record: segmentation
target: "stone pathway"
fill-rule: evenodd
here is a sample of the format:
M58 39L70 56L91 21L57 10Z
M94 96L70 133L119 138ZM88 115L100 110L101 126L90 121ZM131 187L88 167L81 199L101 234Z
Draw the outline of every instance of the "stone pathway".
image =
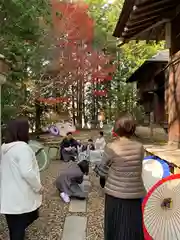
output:
M62 240L85 240L86 238L86 231L87 221L87 217L75 216L67 216L65 222L64 227Z
M84 240L86 239L87 221L87 217L85 216L79 216L80 212L82 215L83 213L86 214L87 208L87 201L85 200L80 200L72 199L69 206L69 210L70 216L68 216L65 218L65 222L63 232L62 240ZM81 186L87 194L88 194L90 186L89 176L85 176L84 179L82 186Z

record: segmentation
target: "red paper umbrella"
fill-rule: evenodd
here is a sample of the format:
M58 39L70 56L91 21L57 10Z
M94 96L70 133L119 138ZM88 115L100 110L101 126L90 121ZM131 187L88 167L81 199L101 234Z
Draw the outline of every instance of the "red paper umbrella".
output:
M165 178L161 180L153 186L144 199L142 206L143 214L144 236L145 240L179 240L180 238L180 180L180 174L176 174Z
M106 96L107 95L107 91L105 90L94 90L93 94L96 96Z
M115 72L116 67L114 65L108 68L104 68L100 71L93 72L95 73L93 75L96 77L100 75L100 76L103 75L107 76L109 74Z
M104 72L108 73L112 73L115 72L116 68L115 64L114 66L113 64L112 66L105 69L104 68Z
M92 77L92 81L95 82L111 81L112 80L112 76L108 75L95 75L95 73Z
M68 102L71 100L67 97L59 97L55 98L40 98L38 99L40 103L41 102L49 104L55 104L64 102Z
M112 80L112 76L111 75L107 75L109 76L105 76L107 77L105 78L107 81L111 81Z

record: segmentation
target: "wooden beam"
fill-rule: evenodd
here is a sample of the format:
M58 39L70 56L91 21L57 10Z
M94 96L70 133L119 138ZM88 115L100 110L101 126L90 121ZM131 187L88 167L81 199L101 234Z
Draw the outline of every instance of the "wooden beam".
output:
M144 7L137 5L136 4L136 8L133 13L134 14L139 14L145 12L149 12L150 10L154 10L162 7L166 5L171 5L176 6L177 4L178 2L179 4L179 0L160 0L162 1L157 1L153 3L151 2L153 1L149 2L150 3L144 6L146 7Z
M136 33L135 32L124 35L124 38L127 39L131 40L133 37L133 39L138 37L140 35L145 32L147 32L153 28L155 28L165 23L169 22L169 19L164 19L157 22L158 23L153 24L150 26L144 29L144 28L140 31Z
M140 28L142 26L147 25L148 22L154 24L154 23L159 21L160 20L165 18L172 19L173 19L174 15L174 13L173 9L169 8L166 13L165 9L160 16L160 14L155 16L154 14L153 16L154 12L153 14L152 12L152 16L148 18L147 16L140 19L139 19L138 23L137 21L133 21L129 22L132 24L127 23L127 28L130 32L132 28L133 30L137 28Z
M131 34L135 33L133 34L135 34L139 32L141 32L145 29L147 29L153 25L153 22L158 22L162 19L160 17L155 20L157 21L153 21L145 22L144 24L137 26L126 29L128 30L122 33L124 34L121 35L125 36Z
M139 7L147 6L148 4L152 4L157 2L157 0L145 0L147 1L143 0L145 1L141 1L135 5ZM160 0L162 1L164 0Z
M135 0L125 0L123 7L123 8L119 17L119 19L115 28L113 35L115 37L120 37L122 33L127 22L131 12L132 12L133 7L135 3Z
M133 25L134 23L135 22L139 21L143 19L144 19L144 20L149 17L155 16L159 16L166 17L167 13L170 12L174 12L173 9L174 11L174 6L171 5L170 7L168 4L168 6L156 9L157 10L147 11L149 12L144 12L141 14L134 13L132 14L130 20L129 18L129 23L127 21L127 25L128 24L131 24L131 21ZM173 14L174 16L174 13Z
M154 16L152 16L148 18L144 18L138 21L127 23L126 27L129 29L134 28L139 26L143 26L142 25L147 23L148 22L153 22L154 23L157 18L160 18L160 16L158 15Z

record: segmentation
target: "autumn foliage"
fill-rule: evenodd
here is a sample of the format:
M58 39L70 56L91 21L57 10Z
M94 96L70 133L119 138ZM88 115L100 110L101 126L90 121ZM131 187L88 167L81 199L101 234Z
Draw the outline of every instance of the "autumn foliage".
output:
M88 5L87 5L83 3L69 3L61 2L57 0L52 0L52 11L53 25L55 33L55 34L59 35L61 32L64 37L69 43L70 44L74 45L74 42L78 42L91 43L93 39L93 28L94 24L92 18L89 17L88 12Z
M97 51L93 49L94 25L93 19L89 16L88 11L88 6L83 3L69 3L61 2L57 0L52 0L52 10L53 32L53 37L55 42L54 59L54 63L56 72L59 72L59 75L54 82L54 86L56 85L58 88L63 85L63 88L69 88L70 85L77 86L77 84L84 84L90 81L95 83L99 83L103 84L103 82L112 81L112 75L115 69L112 65L109 64L112 59L111 56L107 56L101 51ZM92 92L95 96L107 96L107 90L103 89L102 91L95 89L96 85L94 83L94 88ZM64 96L65 101L68 96Z

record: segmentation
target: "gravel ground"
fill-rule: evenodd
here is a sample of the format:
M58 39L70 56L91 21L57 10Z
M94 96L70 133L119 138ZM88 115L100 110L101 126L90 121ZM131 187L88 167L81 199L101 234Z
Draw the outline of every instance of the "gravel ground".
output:
M91 172L90 175L91 187L88 200L87 209L88 224L87 227L87 235L86 239L89 240L100 240L104 239L103 235L103 231L104 211L104 193L99 184L99 180L93 172Z
M46 171L41 174L41 178L45 189L43 204L40 210L40 217L29 229L27 233L27 239L32 240L60 240L62 236L63 229L65 217L72 214L68 212L69 205L63 203L59 197L57 192L53 184L60 171L64 168L65 164L59 161L53 161L49 167ZM75 215L86 216L88 217L87 236L86 240L103 240L103 221L104 197L103 190L100 188L98 179L91 170L90 175L91 184L87 206L87 213L79 213ZM0 240L9 240L8 235L6 223L4 217L0 214Z
M65 217L68 211L68 205L65 205L60 199L53 184L54 181L59 172L63 169L64 165L63 163L54 160L46 171L42 173L42 181L45 188L44 198L42 207L40 211L40 218L32 225L28 231L27 235L28 239L33 240L60 240L61 238L64 223ZM8 240L9 238L8 237L6 224L4 220L4 218L1 214L0 219L0 240Z
M65 164L59 161L53 161L49 167L46 171L41 174L42 181L45 188L43 203L42 207L40 211L40 217L30 228L27 235L29 240L60 240L62 236L63 229L65 217L72 214L68 212L69 205L65 204L61 201L55 188L53 184L60 171L64 168ZM90 180L91 184L87 206L87 213L77 213L74 215L86 216L88 217L87 234L86 240L102 240L103 238L104 205L104 193L99 184L99 180L94 173L95 172L90 171ZM0 214L0 240L8 240L7 227L3 216ZM87 137L84 133L81 140L83 140L95 135L91 132Z

